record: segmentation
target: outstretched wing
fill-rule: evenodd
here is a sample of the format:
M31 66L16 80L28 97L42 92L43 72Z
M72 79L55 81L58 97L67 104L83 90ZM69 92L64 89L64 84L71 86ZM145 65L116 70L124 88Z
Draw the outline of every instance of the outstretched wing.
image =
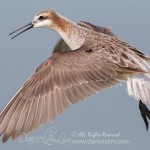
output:
M117 58L117 64L115 62L116 60L110 61L110 56L107 51L107 53L99 51L88 47L84 46L77 50L53 54L52 57L47 60L38 67L36 71L26 82L20 89L3 110L0 115L0 134L3 134L3 142L5 142L9 137L14 138L19 135L31 131L36 128L53 119L60 114L71 104L73 104L79 101L90 95L102 90L103 89L119 83L119 80L126 80L128 76L138 70L137 67L135 70L127 66L128 62L124 64L120 59L120 65Z

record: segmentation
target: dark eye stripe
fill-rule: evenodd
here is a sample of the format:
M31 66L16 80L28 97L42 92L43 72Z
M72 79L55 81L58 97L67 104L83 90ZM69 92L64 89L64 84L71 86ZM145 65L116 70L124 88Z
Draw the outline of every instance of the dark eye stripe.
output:
M43 20L47 18L47 16L39 16L38 20Z
M41 16L37 19L42 20L44 19L44 16Z

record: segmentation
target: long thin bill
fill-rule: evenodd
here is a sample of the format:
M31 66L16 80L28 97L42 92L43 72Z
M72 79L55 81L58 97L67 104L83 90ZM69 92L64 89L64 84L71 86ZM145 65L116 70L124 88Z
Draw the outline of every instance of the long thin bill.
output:
M33 28L33 24L31 22L26 25L10 33L9 36L21 30L23 31L20 32L12 37L11 39L13 39L24 32L32 28ZM26 29L24 29L24 28L25 28ZM23 30L22 30L22 29L23 29Z

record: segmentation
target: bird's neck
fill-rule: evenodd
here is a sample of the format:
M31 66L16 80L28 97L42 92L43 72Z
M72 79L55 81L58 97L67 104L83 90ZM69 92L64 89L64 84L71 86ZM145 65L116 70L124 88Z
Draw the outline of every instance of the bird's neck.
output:
M57 20L55 20L56 24L55 22L53 29L58 32L63 39L69 47L73 50L77 49L83 45L85 38L83 29L80 28L83 28L79 26L75 23L59 15L57 16Z

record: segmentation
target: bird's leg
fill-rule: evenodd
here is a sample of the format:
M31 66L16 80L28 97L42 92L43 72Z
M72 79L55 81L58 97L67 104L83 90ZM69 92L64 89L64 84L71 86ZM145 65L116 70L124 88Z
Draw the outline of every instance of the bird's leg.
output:
M139 106L140 112L146 126L147 131L148 129L149 124L147 118L149 118L150 120L150 111L142 101L140 99Z

